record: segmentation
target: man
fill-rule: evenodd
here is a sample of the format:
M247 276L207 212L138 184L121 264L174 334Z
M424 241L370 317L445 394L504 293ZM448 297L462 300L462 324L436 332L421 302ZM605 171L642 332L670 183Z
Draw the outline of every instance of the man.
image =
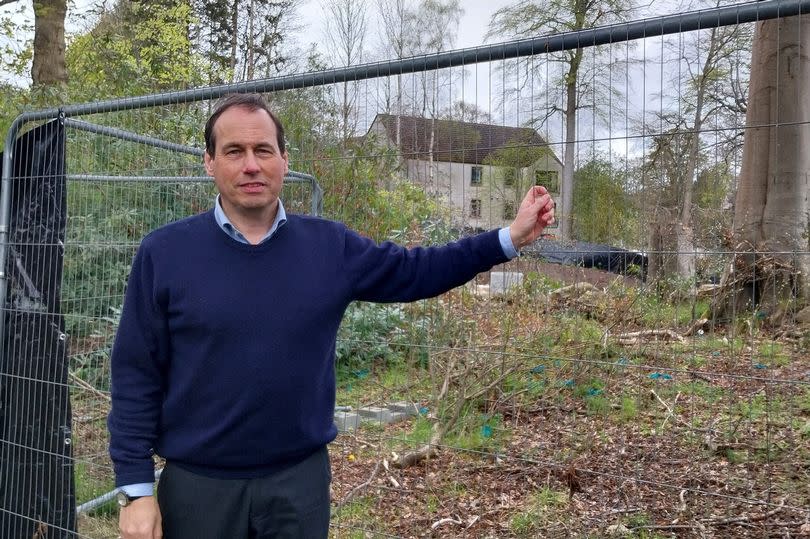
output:
M335 222L307 216L287 215L279 197L288 166L283 127L259 95L234 95L222 100L205 126L205 166L220 192L213 210L158 228L144 238L132 265L122 316L112 353L112 408L108 421L117 486L123 487L119 524L123 539L188 538L324 538L328 536L330 468L326 446L337 434L333 419L335 394L334 363L336 334L345 309L354 300L385 302L411 301L441 294L517 254L516 250L535 240L554 219L554 204L544 188L534 186L524 198L513 225L438 247L407 250L389 242L378 245ZM154 452L167 460L155 499L152 493Z

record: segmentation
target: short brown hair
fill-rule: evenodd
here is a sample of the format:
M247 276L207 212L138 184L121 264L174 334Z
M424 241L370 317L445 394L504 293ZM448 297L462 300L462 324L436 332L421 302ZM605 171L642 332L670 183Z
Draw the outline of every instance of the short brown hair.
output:
M241 107L251 111L263 110L268 114L275 125L276 129L277 142L279 150L282 154L285 152L285 141L283 125L260 94L251 93L249 94L229 94L223 97L216 105L214 111L206 122L204 132L206 151L211 157L215 157L215 147L216 143L214 131L214 126L219 117L228 109L234 107Z

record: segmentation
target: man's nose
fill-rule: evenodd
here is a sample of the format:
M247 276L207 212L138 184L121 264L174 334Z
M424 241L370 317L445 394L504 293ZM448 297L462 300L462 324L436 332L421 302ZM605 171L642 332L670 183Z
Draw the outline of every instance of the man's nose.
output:
M258 162L255 155L252 151L248 151L245 155L245 159L243 165L243 172L248 173L255 173L259 171L259 167Z

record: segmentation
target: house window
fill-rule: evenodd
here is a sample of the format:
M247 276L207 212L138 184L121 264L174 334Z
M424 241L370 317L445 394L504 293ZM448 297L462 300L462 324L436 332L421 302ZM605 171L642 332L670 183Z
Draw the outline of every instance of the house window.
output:
M517 173L516 168L509 167L504 169L504 186L511 187L515 186Z
M481 199L471 199L470 208L470 218L481 218Z
M515 218L516 214L516 210L515 203L511 201L504 201L503 208L503 220L511 220Z
M471 168L470 185L481 185L482 181L483 171L483 167L478 166L474 166Z
M559 193L559 179L557 171L541 170L535 170L535 185L542 185L551 193Z

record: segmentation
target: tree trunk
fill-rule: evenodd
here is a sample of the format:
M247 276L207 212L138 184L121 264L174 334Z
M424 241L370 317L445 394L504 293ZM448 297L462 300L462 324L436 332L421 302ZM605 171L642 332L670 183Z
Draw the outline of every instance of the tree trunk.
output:
M248 12L248 32L247 36L248 40L247 49L247 75L246 80L253 80L255 71L255 41L254 28L255 8L254 4L255 0L250 0Z
M736 254L724 279L726 294L723 308L730 309L760 304L766 310L796 296L806 302L810 294L810 261L808 235L810 228L810 203L808 199L808 178L810 170L810 102L805 93L810 84L810 15L802 15L758 23L753 45L751 74L742 165L735 205L733 240Z
M695 251L694 232L692 225L692 197L699 167L700 145L700 137L703 120L703 108L712 73L715 69L719 35L717 29L712 29L709 50L697 81L697 92L692 131L689 141L689 151L685 171L681 179L680 207L679 221L671 223L672 237L676 255L676 261L674 269L679 277L688 278L694 277L696 261Z
M566 106L565 111L566 137L564 149L564 161L562 173L561 191L560 195L562 200L562 215L558 216L560 223L560 235L563 240L572 240L573 224L573 206L575 153L576 143L576 113L578 105L577 100L577 81L578 71L582 58L582 49L577 49L571 61L570 68L566 78Z
M694 240L692 228L684 225L676 216L676 212L661 208L655 215L650 226L650 252L648 260L648 278L652 281L675 275L690 277L694 275L695 271Z
M230 71L230 82L235 82L236 78L237 51L238 41L238 20L239 0L233 0L231 19L231 47L229 63Z
M35 0L33 3L35 15L35 23L34 50L32 65L32 78L34 86L45 85L53 85L67 82L67 73L65 59L65 31L64 27L66 12L66 0Z

